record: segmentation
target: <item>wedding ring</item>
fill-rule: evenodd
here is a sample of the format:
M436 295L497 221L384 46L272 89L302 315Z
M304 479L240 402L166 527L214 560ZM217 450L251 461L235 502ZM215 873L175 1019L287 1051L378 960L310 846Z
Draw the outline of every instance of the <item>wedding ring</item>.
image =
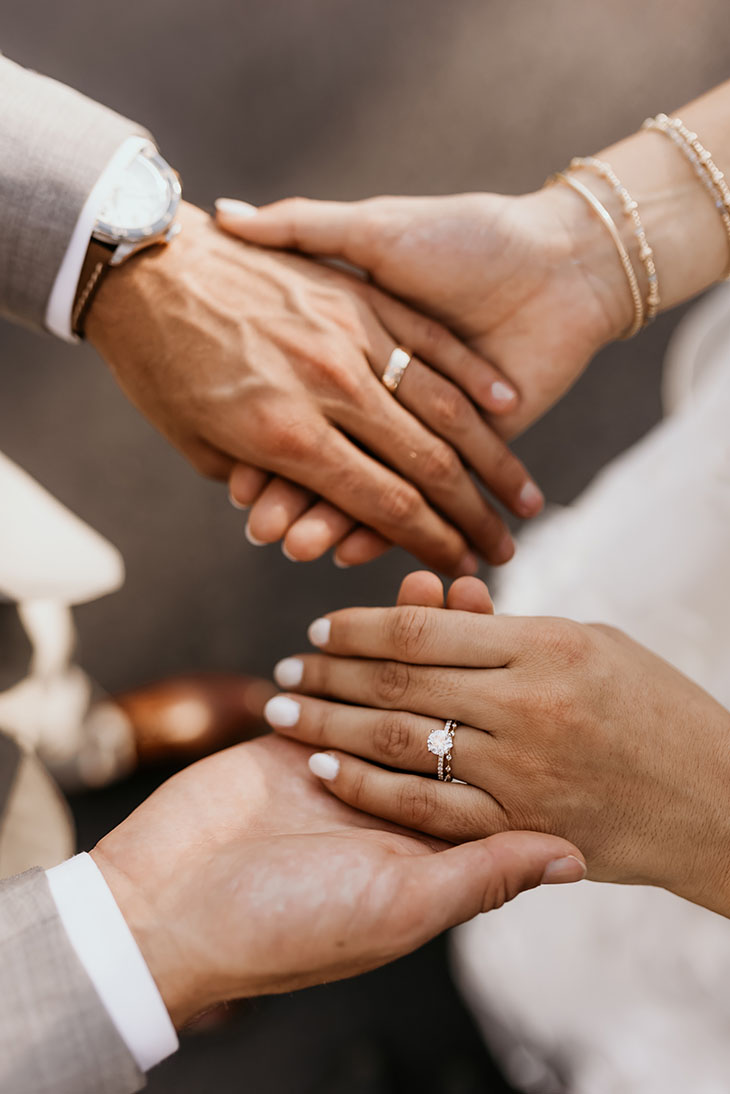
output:
M408 366L411 362L413 354L401 346L397 346L392 352L389 359L382 377L382 382L389 392L395 396Z
M437 778L441 781L452 782L451 762L452 758L451 750L453 746L454 735L459 723L454 720L447 719L443 727L432 731L429 735L427 742L428 751L438 757Z

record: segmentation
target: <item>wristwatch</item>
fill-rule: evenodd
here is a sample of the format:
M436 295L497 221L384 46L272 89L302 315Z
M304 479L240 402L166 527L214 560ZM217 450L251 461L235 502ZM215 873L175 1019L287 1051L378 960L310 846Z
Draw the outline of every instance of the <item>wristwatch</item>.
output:
M175 220L182 193L179 177L172 167L165 161L151 142L147 142L129 164L119 172L112 190L108 193L98 214L79 280L72 315L72 330L83 338L84 322L95 294L109 268L119 265L141 250L155 244L166 244L181 229Z

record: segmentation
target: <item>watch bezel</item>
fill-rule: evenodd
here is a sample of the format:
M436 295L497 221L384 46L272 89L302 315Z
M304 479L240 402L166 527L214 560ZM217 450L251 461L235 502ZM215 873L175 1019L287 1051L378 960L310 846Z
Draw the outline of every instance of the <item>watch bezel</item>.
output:
M142 148L138 154L149 160L158 171L167 185L169 193L169 203L166 213L154 223L141 228L132 228L126 229L115 226L101 220L97 221L93 233L94 238L110 245L150 243L165 236L175 218L182 196L182 189L178 175L174 170L151 144Z

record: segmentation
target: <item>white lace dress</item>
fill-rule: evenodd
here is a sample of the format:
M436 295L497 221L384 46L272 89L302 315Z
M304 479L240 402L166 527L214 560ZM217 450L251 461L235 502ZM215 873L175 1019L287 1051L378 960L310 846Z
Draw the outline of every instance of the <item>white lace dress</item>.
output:
M659 890L589 884L537 890L455 932L453 950L456 976L492 1047L517 1085L526 1091L580 1094L726 1094L730 1089L730 921ZM574 505L552 513L524 537L519 553L495 591L498 610L515 614L553 614L616 625L672 662L730 708L730 287L724 285L706 298L680 327L670 348L665 376L666 419L643 440L609 466Z

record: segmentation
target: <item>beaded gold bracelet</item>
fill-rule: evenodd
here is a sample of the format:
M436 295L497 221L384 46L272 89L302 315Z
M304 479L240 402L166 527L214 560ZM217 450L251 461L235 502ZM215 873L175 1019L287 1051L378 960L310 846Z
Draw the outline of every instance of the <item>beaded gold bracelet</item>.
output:
M573 176L563 172L556 172L549 180L565 184L580 194L598 216L609 233L615 246L628 282L634 306L634 320L621 338L626 339L633 337L642 327L644 320L644 308L637 278L631 259L625 247L611 214L587 186Z
M639 211L638 204L634 199L607 162L592 156L590 157L576 157L571 160L570 168L574 170L583 168L591 170L608 182L621 201L624 214L631 220L639 248L639 256L644 266L648 282L648 289L643 320L644 327L654 319L660 306L660 297L657 272L652 249L648 242Z
M698 178L711 196L723 223L730 248L730 189L725 181L724 175L713 161L710 153L700 142L697 135L686 127L678 117L671 118L664 114L659 114L653 118L647 118L641 128L655 130L670 138L690 162ZM730 280L730 257L722 278Z

